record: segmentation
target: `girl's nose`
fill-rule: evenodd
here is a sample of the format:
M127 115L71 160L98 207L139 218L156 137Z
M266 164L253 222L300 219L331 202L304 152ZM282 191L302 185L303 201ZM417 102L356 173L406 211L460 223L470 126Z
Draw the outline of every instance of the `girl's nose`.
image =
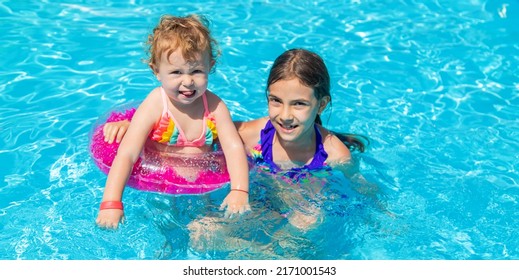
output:
M291 121L293 118L292 112L291 111L289 107L290 106L284 106L284 107L281 112L280 117L282 121Z
M194 81L192 77L190 76L192 75L185 75L182 81L182 85L186 86L184 87L189 87L193 85L194 83Z

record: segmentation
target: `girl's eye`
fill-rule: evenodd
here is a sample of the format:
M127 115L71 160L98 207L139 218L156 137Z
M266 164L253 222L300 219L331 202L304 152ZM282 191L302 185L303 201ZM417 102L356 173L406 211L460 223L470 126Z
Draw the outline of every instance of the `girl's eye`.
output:
M295 102L294 105L298 107L302 107L307 106L307 103L301 102Z
M202 70L196 69L198 70L195 70L191 73L196 74L202 74L205 72Z
M280 103L279 99L270 97L268 100L270 103Z
M171 71L170 74L176 75L180 75L182 73L179 71Z

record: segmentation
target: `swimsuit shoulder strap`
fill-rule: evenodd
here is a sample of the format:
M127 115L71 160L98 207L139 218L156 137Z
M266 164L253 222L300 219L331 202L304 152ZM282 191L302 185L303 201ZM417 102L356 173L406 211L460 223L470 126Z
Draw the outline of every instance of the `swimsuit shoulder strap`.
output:
M275 171L279 171L280 169L273 161L273 155L272 150L273 144L273 140L275 133L275 129L269 119L264 129L263 128L260 135L261 149L261 154L264 161L270 166L271 170ZM309 164L302 167L310 170L322 168L325 164L325 162L328 157L328 155L324 148L322 140L322 136L317 125L315 123L314 128L316 135L316 150L312 160ZM296 169L302 169L300 168L293 168Z
M205 111L204 112L204 117L207 117L208 116L210 112L209 111L207 97L205 92L202 96L204 107Z
M268 164L270 167L272 172L273 171L279 171L280 169L273 161L273 156L272 152L273 140L275 133L275 129L270 120L268 120L265 126L261 131L260 135L261 149L261 154L264 162Z
M316 151L313 158L311 163L305 166L309 169L315 169L323 167L328 156L327 152L324 150L324 146L322 142L322 136L317 125L318 124L314 124L314 127L316 135Z

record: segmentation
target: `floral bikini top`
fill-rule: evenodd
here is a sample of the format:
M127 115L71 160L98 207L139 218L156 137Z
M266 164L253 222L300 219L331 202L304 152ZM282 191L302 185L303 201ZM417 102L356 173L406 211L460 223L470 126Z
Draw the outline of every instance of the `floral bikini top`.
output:
M202 134L197 139L190 141L187 139L183 131L177 123L172 113L168 109L167 95L161 86L161 93L163 104L163 111L161 117L155 125L151 133L151 139L171 146L183 146L200 147L206 145L211 145L217 138L216 123L208 108L207 98L205 92L202 96L204 105L204 118L203 120L204 124Z
M282 170L277 164L273 162L272 148L273 140L275 133L275 129L270 120L269 120L264 128L262 129L259 142L251 151L252 159L254 163L273 173L284 172L284 175L296 180L302 179L307 177L308 171L327 169L330 167L325 162L328 156L324 148L322 141L322 137L317 125L313 125L316 133L316 151L311 162L308 164L301 167L294 167L289 170Z

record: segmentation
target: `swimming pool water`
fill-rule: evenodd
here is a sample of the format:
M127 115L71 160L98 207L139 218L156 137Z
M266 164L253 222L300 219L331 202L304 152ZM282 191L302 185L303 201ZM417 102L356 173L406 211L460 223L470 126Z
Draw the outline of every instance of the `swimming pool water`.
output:
M0 1L0 43L0 140L0 259L173 259L177 258L282 259L519 259L518 205L519 71L519 2L511 0L402 1L252 1L187 3L182 1L27 1ZM283 220L273 216L264 200L272 189L255 173L253 212L247 219L219 222L251 245L245 250L233 241L218 245L218 237L210 237L203 254L192 251L186 237L186 225L201 213L218 220L220 213L216 208L227 190L213 193L210 197L177 198L128 189L124 192L127 222L117 231L99 230L94 223L106 176L96 168L88 152L89 133L97 118L116 106L141 100L157 83L144 63L143 41L160 16L166 13L174 14L201 13L211 19L213 34L220 43L222 55L210 80L210 87L226 101L235 119L253 119L267 114L264 90L268 70L275 57L287 49L297 47L312 49L324 58L331 73L333 103L322 119L330 129L367 135L373 143L365 154L356 154L363 177L380 188L382 202L393 215L388 215L367 198L352 191L347 178L333 178L329 192L311 202L327 211L318 230L302 233L286 230ZM187 252L178 252L178 247L187 248Z

